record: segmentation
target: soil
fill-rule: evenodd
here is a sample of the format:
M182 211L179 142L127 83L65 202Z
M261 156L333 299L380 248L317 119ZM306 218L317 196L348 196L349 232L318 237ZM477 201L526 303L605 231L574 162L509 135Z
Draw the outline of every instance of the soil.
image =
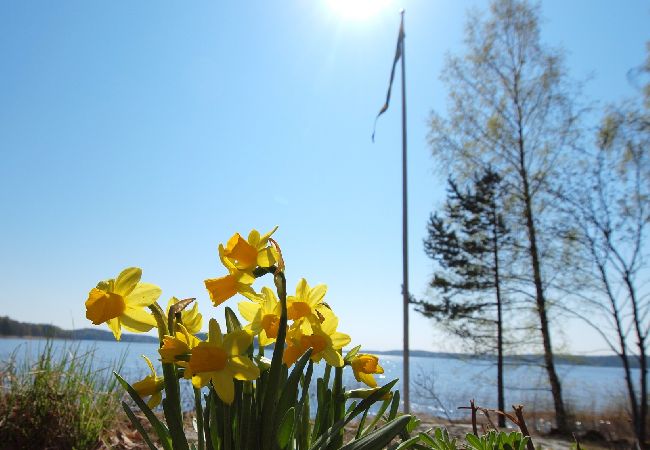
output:
M118 426L103 437L103 442L97 446L95 450L132 450L149 449L138 431L133 428L126 418L120 420ZM634 443L626 439L609 439L605 434L598 430L586 430L577 434L581 450L620 450L635 449ZM437 418L417 415L422 421L417 430L425 432L440 427L446 428L450 435L460 441L464 441L464 436L472 431L471 423L457 422L451 422ZM534 445L536 449L547 450L569 450L576 449L575 441L566 437L555 436L531 431ZM193 429L191 415L186 414L186 428L190 442L196 442L197 436ZM352 436L357 427L353 421L346 429L346 436ZM151 431L146 420L143 416L139 416L147 431ZM502 431L515 431L511 428L507 428ZM479 426L479 432L486 431Z

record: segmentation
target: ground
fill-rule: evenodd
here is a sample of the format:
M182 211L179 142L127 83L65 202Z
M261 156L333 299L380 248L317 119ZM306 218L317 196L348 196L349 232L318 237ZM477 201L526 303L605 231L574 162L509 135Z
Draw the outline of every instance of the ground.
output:
M104 436L104 443L98 446L96 450L134 450L147 449L147 446L139 434L124 418L115 430ZM631 442L623 439L618 439L609 442L606 435L597 430L586 430L578 434L581 450L601 450L608 449L623 450L635 448ZM445 427L451 435L461 441L466 434L471 433L472 427L470 423L458 422L451 423L448 421L419 415L422 422L418 429L420 431L425 431L439 427ZM536 449L549 450L570 450L575 447L574 439L544 435L535 431L531 431ZM196 441L196 434L193 430L191 416L187 414L186 419L187 424L186 429L191 431L188 437L192 440ZM351 434L354 427L354 423L345 430ZM143 424L147 420L141 417Z

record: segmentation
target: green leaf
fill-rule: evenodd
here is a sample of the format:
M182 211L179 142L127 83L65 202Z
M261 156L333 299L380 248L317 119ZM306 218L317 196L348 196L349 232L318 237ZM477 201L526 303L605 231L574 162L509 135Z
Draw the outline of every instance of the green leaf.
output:
M320 449L328 442L330 437L334 436L348 423L359 414L366 410L373 404L380 399L391 390L398 380L395 379L371 394L368 398L364 399L349 413L341 420L331 426L328 430L321 434L319 438L314 443L311 448L313 450ZM410 421L412 416L403 416L408 417Z
M362 416L359 422L357 431L354 439L358 439L362 437L362 431L363 431L368 412L368 409L364 411Z
M241 330L242 328L241 324L239 320L233 310L229 307L225 307L225 312L226 328L228 333L235 331Z
M420 441L420 436L418 435L400 443L395 449L396 450L403 450L412 447L417 443Z
M358 403L357 401L353 401L347 408L345 412L347 414L353 410L356 407Z
M310 383L306 380L311 380L311 374L313 366L311 362L307 369L307 373L303 387L303 391L300 406L300 413L298 416L299 423L298 444L297 448L301 450L308 450L311 440L310 404L310 399L308 389Z
M437 428L434 430L433 437L425 433L420 433L421 440L433 448L439 450L456 450L456 439L450 440L449 435L446 429L442 428Z
M293 433L295 417L295 408L291 406L284 415L280 424L276 437L278 445L283 449L288 445L290 441L293 437Z
M406 431L409 433L413 432L415 429L421 422L417 417L413 416L411 416L411 420L408 423L406 427Z
M427 444L428 444L433 447L435 446L435 442L433 438L427 434L425 433L420 433L419 436L421 440Z
M123 379L120 375L115 372L112 372L118 381L127 392L144 414L155 431L165 450L172 450L171 437L167 428L156 416L130 384Z
M312 353L311 347L295 364L293 370L285 383L279 398L275 412L276 416L283 416L286 411L292 406L295 406L298 394L298 387L302 373L309 360Z
M362 438L351 442L343 446L340 450L383 450L393 439L393 438L403 431L410 420L411 420L412 416L404 415Z
M466 441L470 444L471 448L475 449L476 450L482 450L484 449L484 445L482 441L478 437L473 434L470 433L465 436Z
M349 362L356 356L359 351L361 347L361 345L358 345L349 351L344 358L345 363L346 362Z
M363 432L362 435L366 435L366 434L370 433L377 424L382 417L384 413L388 407L391 403L391 399L388 399L383 402L371 423L368 426Z
M126 402L122 401L122 406L125 412L133 425L140 434L145 442L151 450L157 450L157 447L154 445L145 429L144 429L142 425Z
M400 401L400 394L399 390L397 390L393 393L393 397L390 409L388 418L389 420L393 420L397 415L399 407Z

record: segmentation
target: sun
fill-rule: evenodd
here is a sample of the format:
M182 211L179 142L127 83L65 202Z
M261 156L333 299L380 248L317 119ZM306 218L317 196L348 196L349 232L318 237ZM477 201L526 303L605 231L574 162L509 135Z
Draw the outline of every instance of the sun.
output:
M326 0L326 2L332 11L333 11L339 16L348 20L364 20L372 18L387 7L391 2L391 0Z

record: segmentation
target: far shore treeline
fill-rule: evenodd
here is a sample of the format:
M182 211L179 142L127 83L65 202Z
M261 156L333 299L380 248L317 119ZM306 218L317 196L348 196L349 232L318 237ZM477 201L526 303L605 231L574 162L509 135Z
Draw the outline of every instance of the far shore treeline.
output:
M115 341L114 336L110 331L87 328L71 330L65 330L57 326L46 324L36 324L16 321L6 316L0 316L0 336L5 337L19 337L30 338L35 337L82 340L88 340ZM157 343L158 339L156 337L139 334L125 334L121 339L126 342L132 342Z
M80 340L115 341L113 334L109 331L96 329L86 328L74 330L65 330L57 326L46 324L36 324L16 321L6 316L0 316L0 337L37 338L48 338ZM616 355L597 355L593 356L573 355L555 355L554 360L559 364L583 365L605 367L623 367L620 358ZM543 355L522 354L505 357L506 362L512 365L522 365L526 364L537 365L543 364ZM418 350L413 350L409 354L414 357L463 358L471 356L465 353L433 352ZM158 343L158 339L153 336L124 333L121 340L125 342ZM372 353L396 356L402 356L402 350L392 350L382 351L372 350ZM485 361L496 360L494 355L472 355L473 359L479 358ZM628 357L629 363L632 368L638 368L639 364L636 358ZM204 333L199 333L198 338L205 340Z

